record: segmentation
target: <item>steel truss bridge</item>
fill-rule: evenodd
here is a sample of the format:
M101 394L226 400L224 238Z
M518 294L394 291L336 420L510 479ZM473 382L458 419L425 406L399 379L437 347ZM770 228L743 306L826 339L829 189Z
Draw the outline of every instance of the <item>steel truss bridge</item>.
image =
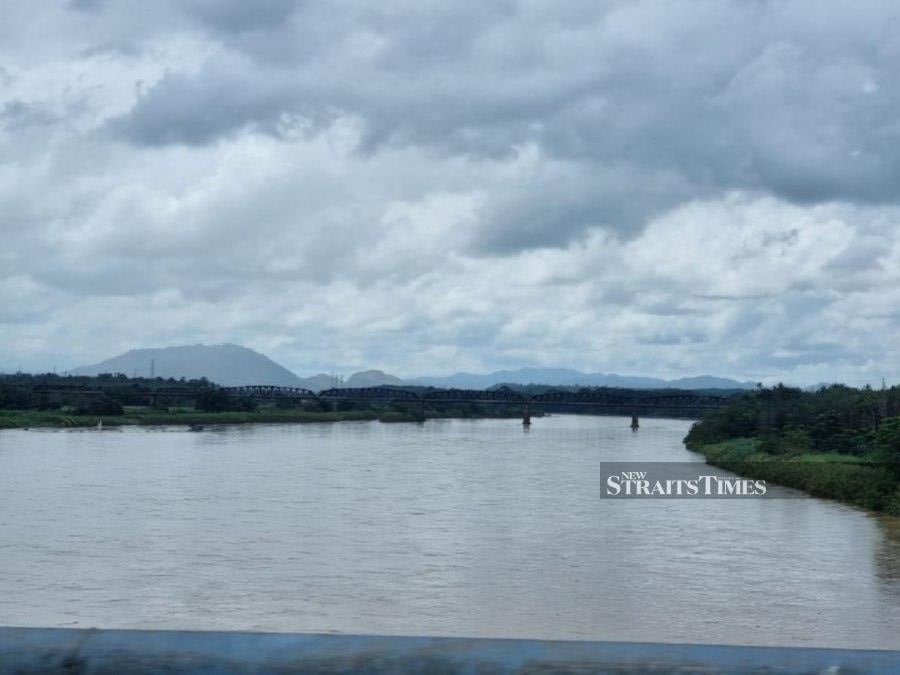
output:
M669 409L708 410L723 407L728 402L728 397L678 391L670 394L645 395L594 390L567 391L553 390L540 394L527 395L505 388L489 390L441 389L412 390L392 387L339 388L326 389L317 393L304 388L271 386L223 387L225 392L233 396L268 400L291 399L295 400L350 401L391 403L402 402L421 405L447 403L503 404L530 406L567 406L631 408L636 410Z
M577 391L553 390L534 395L526 395L507 388L486 390L448 389L408 389L384 386L357 388L334 388L316 392L305 388L267 385L250 385L217 388L230 396L258 400L273 400L337 402L343 401L379 403L407 403L423 410L428 405L471 403L485 405L506 405L523 407L523 424L530 424L532 409L553 410L573 408L589 411L605 411L615 414L631 414L636 428L638 414L681 411L699 413L723 407L728 401L728 397L682 391L641 395L640 391L581 390ZM148 398L153 405L161 398L195 398L208 390L183 387L162 387L133 392ZM55 385L34 387L34 393L95 396L107 393L104 388L73 385Z

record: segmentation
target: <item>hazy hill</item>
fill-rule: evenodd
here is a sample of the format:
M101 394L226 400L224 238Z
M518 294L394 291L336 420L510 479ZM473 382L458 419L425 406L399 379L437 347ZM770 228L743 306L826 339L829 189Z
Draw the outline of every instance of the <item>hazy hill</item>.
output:
M310 377L300 378L299 386L306 388L314 392L318 392L322 390L329 389L338 386L335 381L334 377L325 373L321 373Z
M150 375L152 361L156 376L192 379L205 377L211 381L226 386L235 386L247 384L262 384L286 386L305 386L302 380L293 373L265 356L248 348L231 344L216 345L197 345L160 348L134 349L96 364L73 369L70 373L78 375L94 375L102 373L122 373L128 376L137 375L146 377Z
M757 383L746 381L738 381L731 379L705 375L693 377L681 378L669 381L668 387L683 389L711 389L715 388L724 389L756 389Z
M476 374L463 372L448 376L438 377L415 377L411 382L418 385L475 389L484 389L499 383L524 384L542 384L558 386L601 386L644 389L667 388L690 389L709 389L713 388L734 389L747 389L755 387L754 383L710 376L700 376L670 380L648 377L598 373L583 373L572 369L550 368L523 368L515 370L503 370L485 374Z
M150 349L135 349L93 365L76 368L70 372L77 375L94 375L102 373L122 373L128 376L150 376L152 362L157 376L192 379L203 377L225 386L256 384L304 387L316 391L338 386L349 387L367 387L383 385L410 385L470 389L485 389L501 383L520 384L541 384L553 386L601 386L644 389L668 388L691 389L752 389L756 384L709 376L701 376L668 380L656 378L597 373L583 373L572 369L554 368L523 368L515 370L501 370L486 374L460 373L448 376L420 377L405 381L380 370L366 370L352 374L341 384L336 384L332 376L321 374L302 378L263 355L248 348L232 344L180 346Z
M351 387L358 388L385 385L401 385L406 384L403 380L379 370L367 370L354 373L344 381L336 381L334 376L323 373L299 379L302 386L316 392L326 389Z
M399 378L379 370L367 370L352 374L343 384L344 387L370 387L384 385L402 385L406 383Z

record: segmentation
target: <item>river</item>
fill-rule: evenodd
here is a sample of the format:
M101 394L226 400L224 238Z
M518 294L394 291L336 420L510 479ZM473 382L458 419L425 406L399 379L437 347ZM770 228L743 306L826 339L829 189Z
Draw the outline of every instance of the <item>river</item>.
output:
M339 632L881 648L900 649L900 521L814 498L727 500L601 500L600 464L609 461L702 461L681 445L689 422L646 418L635 434L617 417L553 416L536 420L528 432L515 420L433 420L422 425L363 422L329 424L237 426L191 433L179 428L63 431L11 430L0 432L0 625Z

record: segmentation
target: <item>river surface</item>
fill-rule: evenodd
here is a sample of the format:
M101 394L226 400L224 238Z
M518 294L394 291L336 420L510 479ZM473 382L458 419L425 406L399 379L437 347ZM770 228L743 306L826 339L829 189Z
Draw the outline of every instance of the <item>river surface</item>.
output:
M517 420L439 420L422 425L365 423L236 426L195 433L176 428L70 431L0 431L0 625L337 632L849 647L900 648L900 521L818 499L682 500L601 500L600 465L608 461L702 461L681 445L689 422L646 419L634 434L623 417L556 416L538 419L527 433Z

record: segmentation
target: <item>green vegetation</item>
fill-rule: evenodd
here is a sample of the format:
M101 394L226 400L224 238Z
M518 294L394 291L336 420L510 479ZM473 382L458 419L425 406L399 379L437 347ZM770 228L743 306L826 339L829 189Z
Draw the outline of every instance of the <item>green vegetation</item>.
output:
M123 375L61 377L53 374L37 375L0 375L0 428L49 427L53 428L96 427L102 418L104 428L129 425L183 425L328 422L362 420L379 420L383 422L420 422L430 418L518 417L522 414L521 407L484 406L468 403L423 407L411 403L373 404L348 401L282 399L273 403L233 396L205 380L180 380L157 378L128 378Z
M18 411L0 410L0 429L9 428L49 427L55 428L96 427L101 420L104 427L114 427L130 425L184 425L270 423L298 423L373 420L378 418L377 412L360 410L350 411L315 412L303 410L281 410L271 408L248 412L208 412L184 410L161 411L149 409L143 410L127 410L120 416L103 416L81 415L52 411Z
M810 392L779 385L734 397L727 406L710 414L694 425L685 440L687 447L704 455L709 463L746 476L803 490L814 496L835 499L869 509L900 515L900 386L877 391L870 388L858 389L837 385Z
M251 399L229 396L226 392L221 389L215 388L208 388L201 391L197 396L194 404L196 409L205 412L251 412L256 409L256 405Z
M302 423L377 420L387 423L398 422L420 422L426 419L470 417L519 417L522 413L500 410L493 414L487 413L479 415L455 414L451 411L426 411L425 415L381 409L357 409L324 411L299 408L283 409L273 406L250 411L226 411L208 412L185 409L160 410L127 408L119 415L98 415L77 413L73 410L49 411L27 410L0 410L0 429L49 427L60 428L96 427L101 420L105 428L132 425L190 425L268 423Z
M65 407L78 408L85 414L118 414L114 411L106 412L90 408L98 405L97 392L102 393L101 398L108 407L110 399L117 402L122 406L144 406L153 404L164 407L180 404L185 400L185 396L194 396L197 392L218 390L216 386L205 379L193 380L166 378L130 378L122 374L103 374L96 376L62 376L50 373L36 375L20 373L0 375L0 410L57 410ZM84 390L93 391L93 395L85 395Z
M683 396L691 397L701 395L720 397L729 397L745 392L745 389L692 389L688 390L671 388L657 389L635 389L608 386L588 387L568 385L522 384L510 383L491 386L491 391L508 390L526 397L541 395L553 392L563 392L593 396L606 396L623 399L629 401L618 405L607 404L595 407L588 405L573 407L548 403L541 403L541 410L549 413L630 416L635 412L635 403L640 405L639 411L640 417L684 418L696 419L704 410L684 405L678 407L662 406L656 408L653 404L654 400Z

